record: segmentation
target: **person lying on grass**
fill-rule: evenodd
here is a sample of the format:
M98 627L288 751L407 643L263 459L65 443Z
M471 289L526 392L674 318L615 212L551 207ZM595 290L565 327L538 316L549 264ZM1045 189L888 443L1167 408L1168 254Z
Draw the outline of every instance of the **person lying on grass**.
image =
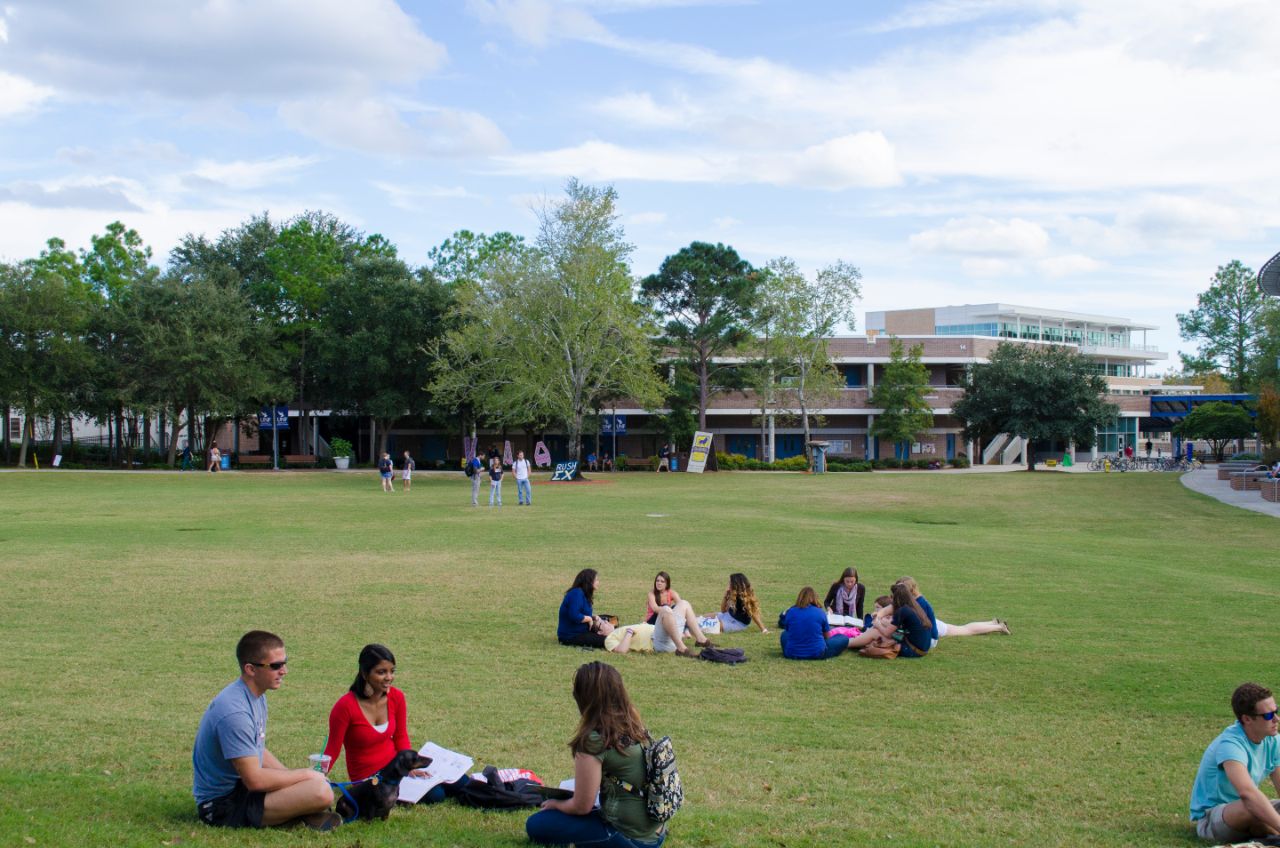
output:
M333 802L333 795L325 775L309 768L287 769L265 746L267 713L266 692L279 688L287 672L288 659L282 639L267 631L251 631L242 636L235 651L242 674L213 699L200 720L192 753L194 794L200 819L209 826L262 828L300 821L312 829L328 831L341 824L342 818L328 809Z
M1268 777L1275 788L1280 793L1280 742L1277 737L1280 727L1276 701L1270 690L1256 683L1243 683L1232 693L1231 704L1236 720L1214 739L1203 754L1190 795L1190 817L1200 838L1213 843L1235 843L1258 837L1280 834L1280 801L1269 800L1258 787Z
M898 640L901 647L898 656L905 658L919 658L925 656L932 647L930 636L931 629L929 617L913 597L905 583L895 583L891 588L891 608L882 608L879 618L875 619L872 627L859 636L849 640L849 648L859 650L874 643L881 644L885 635ZM891 614L886 618L884 609L892 609Z
M929 617L931 625L931 647L936 646L939 639L949 636L963 636L986 635L994 633L1011 635L1007 622L998 618L987 621L977 621L962 625L952 625L938 619L931 605L920 593L917 583L912 577L904 576L897 581L907 586L913 597Z

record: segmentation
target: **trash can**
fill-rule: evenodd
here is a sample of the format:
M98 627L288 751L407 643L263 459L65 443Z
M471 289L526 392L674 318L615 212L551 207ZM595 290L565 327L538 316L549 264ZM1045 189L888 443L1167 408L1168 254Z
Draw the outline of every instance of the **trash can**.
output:
M222 454L220 460L220 466L221 470L230 470L230 462L231 458L229 454Z
M678 459L676 455L672 454L669 459L669 467L671 472L678 472Z
M826 453L830 443L826 441L810 441L808 445L811 451L812 461L812 469L813 473L825 473L826 469Z

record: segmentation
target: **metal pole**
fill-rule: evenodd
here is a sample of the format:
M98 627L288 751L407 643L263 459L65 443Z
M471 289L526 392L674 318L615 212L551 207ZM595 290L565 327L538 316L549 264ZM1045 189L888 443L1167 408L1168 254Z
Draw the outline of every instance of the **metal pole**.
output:
M612 436L612 451L611 456L616 469L617 457L617 426L616 401L615 401L612 408L613 415L611 424Z
M277 405L273 401L271 417L272 418L273 446L273 470L279 470L278 460L279 456L278 447L278 418Z

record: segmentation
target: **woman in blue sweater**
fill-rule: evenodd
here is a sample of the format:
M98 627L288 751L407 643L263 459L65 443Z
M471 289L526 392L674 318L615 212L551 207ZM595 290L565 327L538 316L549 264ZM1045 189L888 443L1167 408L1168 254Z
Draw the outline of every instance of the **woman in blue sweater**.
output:
M594 593L599 586L598 574L594 569L586 568L579 572L570 588L565 594L560 607L557 634L560 644L603 649L605 639L613 630L612 625L596 616L593 611L592 604Z
M794 605L783 614L781 621L783 629L780 638L784 657L792 659L828 659L839 655L847 647L849 640L847 636L830 634L825 611L819 602L812 587L806 586L800 592Z

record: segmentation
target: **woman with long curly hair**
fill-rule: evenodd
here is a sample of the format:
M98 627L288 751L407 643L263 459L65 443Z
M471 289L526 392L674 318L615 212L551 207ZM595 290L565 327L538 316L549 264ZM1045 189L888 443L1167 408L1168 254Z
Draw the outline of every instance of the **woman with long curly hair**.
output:
M526 832L532 842L551 845L608 846L612 848L658 848L666 837L665 825L648 817L644 796L626 787L644 787L646 775L642 746L651 738L623 683L621 675L613 666L598 661L582 665L574 675L573 696L580 713L578 728L568 743L574 759L574 795L566 800L548 800L526 822ZM592 809L599 792L600 809Z
M763 623L760 606L750 582L744 573L732 573L729 579L729 584L722 600L721 609L717 616L721 623L722 631L727 633L743 630L753 622L763 634L769 632Z

